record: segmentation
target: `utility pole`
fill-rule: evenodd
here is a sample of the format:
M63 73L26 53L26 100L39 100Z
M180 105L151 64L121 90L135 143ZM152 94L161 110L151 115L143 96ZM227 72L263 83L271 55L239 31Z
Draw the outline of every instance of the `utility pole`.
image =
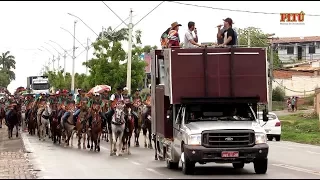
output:
M133 13L132 9L130 9L129 20L129 36L128 41L129 39L128 46L128 51L127 68L127 83L126 87L128 88L128 93L131 94L131 68L132 52L132 32L133 28L132 17L132 11Z
M66 57L67 51L65 50L63 58L64 58L64 67L63 74L64 78L66 74L66 59L67 55Z
M74 24L74 31L73 38L74 36L73 41L73 50L72 65L72 75L71 90L72 94L74 93L75 77L75 49L76 51L75 44L75 30L77 21L75 19Z
M58 55L57 62L58 67L57 70L58 72L60 69L60 55Z
M273 43L271 40L270 50L270 54L271 58L270 56L269 69L269 100L268 107L270 113L272 110L272 100L273 84L273 47L274 49L273 44Z
M88 58L89 44L89 38L87 38L87 42L86 53L86 64L88 62ZM88 68L86 65L86 75L88 75Z
M250 28L248 28L247 39L248 43L248 47L251 47L251 33Z
M53 54L52 64L53 70L54 73L55 69L54 65L55 61L55 58Z

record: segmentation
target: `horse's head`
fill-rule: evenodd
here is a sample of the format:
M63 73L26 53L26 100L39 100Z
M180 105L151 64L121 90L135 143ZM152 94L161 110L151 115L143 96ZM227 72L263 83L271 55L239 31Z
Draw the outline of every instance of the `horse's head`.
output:
M84 106L83 105L80 109L80 114L79 112L78 119L79 119L81 123L82 122L86 120L87 120L89 112L88 113L88 108L87 108Z
M125 121L124 118L124 107L122 106L117 106L114 111L115 111L113 118L113 122L114 121L117 123L121 123Z
M52 113L52 107L50 103L51 102L47 102L45 106L45 111L47 111L48 115L51 115Z

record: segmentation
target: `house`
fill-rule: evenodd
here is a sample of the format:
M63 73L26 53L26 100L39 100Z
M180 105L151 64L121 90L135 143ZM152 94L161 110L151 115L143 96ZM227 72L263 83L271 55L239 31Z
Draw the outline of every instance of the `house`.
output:
M280 61L284 63L292 63L297 61L298 60L312 61L313 60L320 60L320 36L309 36L307 37L285 37L272 40L273 44L274 43L277 50Z
M274 82L273 85L273 89L277 87L281 87L285 92L286 96L297 96L302 97L307 96L314 93L316 88L320 88L320 61L314 61L316 62L311 62L308 64L306 64L295 67L283 69L273 71Z

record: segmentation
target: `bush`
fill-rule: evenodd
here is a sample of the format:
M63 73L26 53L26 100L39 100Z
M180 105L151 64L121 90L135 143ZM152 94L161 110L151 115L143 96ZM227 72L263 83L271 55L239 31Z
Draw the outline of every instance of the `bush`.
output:
M309 106L313 106L314 104L314 99L315 95L313 94L311 95L309 95L309 96L305 98L305 104Z
M282 88L278 87L277 86L274 90L273 88L272 95L272 100L275 101L284 101L285 99L285 92Z

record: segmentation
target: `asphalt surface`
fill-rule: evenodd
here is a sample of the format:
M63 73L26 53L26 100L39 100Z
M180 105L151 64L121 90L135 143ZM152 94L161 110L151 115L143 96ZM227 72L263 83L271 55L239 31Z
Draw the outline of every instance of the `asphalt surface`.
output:
M228 179L233 178L237 179L258 178L268 179L275 178L305 179L307 178L320 179L320 168L319 164L320 156L320 146L307 145L283 141L279 142L274 141L268 142L270 146L268 172L264 175L257 175L254 173L253 164L246 164L243 170L234 170L231 164L217 164L197 165L195 175L183 175L181 171L181 163L179 170L168 170L164 161L154 161L154 150L147 149L143 147L131 147L132 155L125 154L121 157L109 156L109 143L102 141L101 152L91 152L88 150L78 149L76 145L77 141L74 138L74 147L64 147L59 145L55 145L49 140L41 142L34 136L30 136L25 133L22 136L26 150L30 152L28 155L30 160L33 165L35 171L38 171L37 176L41 178L111 178L123 178L127 179L142 178L172 179L179 178L189 179L194 178L219 179Z

